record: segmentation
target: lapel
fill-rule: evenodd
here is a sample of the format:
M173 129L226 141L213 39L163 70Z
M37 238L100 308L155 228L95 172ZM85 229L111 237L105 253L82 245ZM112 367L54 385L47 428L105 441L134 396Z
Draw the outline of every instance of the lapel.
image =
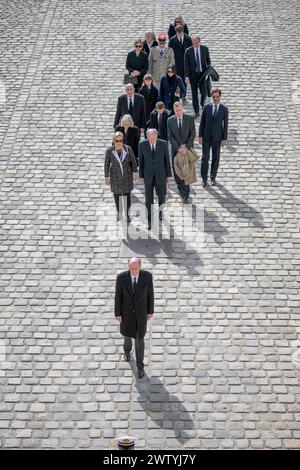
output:
M130 294L131 295L133 296L132 286L131 277L130 271L128 270L127 274L125 277L125 283L128 290ZM136 293L138 293L141 288L144 287L145 284L144 279L144 274L142 270L140 270L138 282L137 284Z
M125 277L125 283L128 290L131 296L132 295L133 295L132 289L131 276L130 272L128 269L127 275Z

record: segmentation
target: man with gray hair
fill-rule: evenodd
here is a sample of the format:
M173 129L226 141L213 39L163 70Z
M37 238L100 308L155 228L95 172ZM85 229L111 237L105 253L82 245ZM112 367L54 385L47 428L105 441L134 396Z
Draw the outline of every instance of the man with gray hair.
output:
M158 133L157 129L147 129L147 139L139 143L139 174L141 183L145 185L145 202L147 211L148 223L148 230L151 230L151 225L152 221L151 212L153 201L154 187L158 198L158 203L160 208L159 215L159 219L162 220L162 206L165 202L166 192L166 184L170 182L172 175L167 142L158 138Z
M140 258L133 257L128 262L128 270L118 274L116 281L115 298L115 317L120 323L120 331L124 338L124 358L126 362L131 362L132 338L135 338L135 346L136 360L139 378L144 377L144 338L146 334L147 326L147 321L152 318L154 310L154 294L152 274L150 272L141 269L141 262Z

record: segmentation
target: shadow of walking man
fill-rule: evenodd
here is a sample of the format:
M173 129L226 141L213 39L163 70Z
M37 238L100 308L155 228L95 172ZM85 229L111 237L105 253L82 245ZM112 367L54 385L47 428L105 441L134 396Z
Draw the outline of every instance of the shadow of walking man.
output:
M150 418L157 426L157 427L168 431L168 437L170 438L175 437L182 447L191 437L189 431L194 429L194 421L182 402L174 395L170 394L168 391L157 377L150 377L145 374L142 380L136 379L137 401ZM130 366L134 375L136 375L136 370L131 361Z

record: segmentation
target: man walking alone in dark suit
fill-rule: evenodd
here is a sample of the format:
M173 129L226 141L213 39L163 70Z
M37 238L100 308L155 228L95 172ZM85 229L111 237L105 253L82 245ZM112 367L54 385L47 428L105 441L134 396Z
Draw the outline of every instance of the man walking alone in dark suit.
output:
M124 358L126 362L131 362L132 338L135 338L135 346L136 360L139 378L144 377L144 337L146 333L147 325L147 321L152 318L154 309L154 294L152 274L150 272L141 269L141 260L138 258L131 258L128 263L128 270L118 274L116 281L115 302L115 317L120 323L120 331L124 338Z
M154 187L158 197L158 203L160 208L159 219L162 220L162 206L165 202L166 192L166 184L171 182L171 167L169 157L168 145L166 141L158 139L158 131L155 129L147 129L147 139L139 143L139 170L140 182L145 185L145 200L148 218L148 230L151 230L152 217L151 216L151 211L153 203L153 199Z
M208 169L210 154L210 148L212 148L212 159L210 175L212 185L216 185L216 178L219 164L220 154L220 146L224 147L227 143L228 127L228 108L220 103L221 97L221 89L215 89L212 93L213 104L206 105L202 113L199 129L199 142L202 146L203 152L201 164L201 175L203 182L203 187L207 186Z
M199 108L198 89L200 90L201 98L201 107L203 108L206 96L206 88L205 79L201 80L204 72L207 67L211 65L209 50L206 46L200 45L201 41L199 36L195 36L192 38L193 46L186 49L184 59L184 65L185 81L186 85L190 84L192 93L192 102L195 114L194 116L196 119L199 115Z

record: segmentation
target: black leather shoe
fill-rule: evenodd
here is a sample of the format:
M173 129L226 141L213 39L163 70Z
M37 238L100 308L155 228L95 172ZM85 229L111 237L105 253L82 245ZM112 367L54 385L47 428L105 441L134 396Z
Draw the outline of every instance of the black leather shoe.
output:
M126 362L130 362L131 361L131 357L130 353L124 353L124 359Z
M131 223L131 219L128 215L127 217L127 224L129 225Z
M211 185L214 186L216 185L216 180L215 179L211 179Z
M207 181L203 181L203 182L202 184L205 189L207 186Z
M140 369L139 371L138 369L138 377L139 379L143 378L145 373L144 374L144 369Z
M151 224L148 224L147 229L149 232L151 229Z

